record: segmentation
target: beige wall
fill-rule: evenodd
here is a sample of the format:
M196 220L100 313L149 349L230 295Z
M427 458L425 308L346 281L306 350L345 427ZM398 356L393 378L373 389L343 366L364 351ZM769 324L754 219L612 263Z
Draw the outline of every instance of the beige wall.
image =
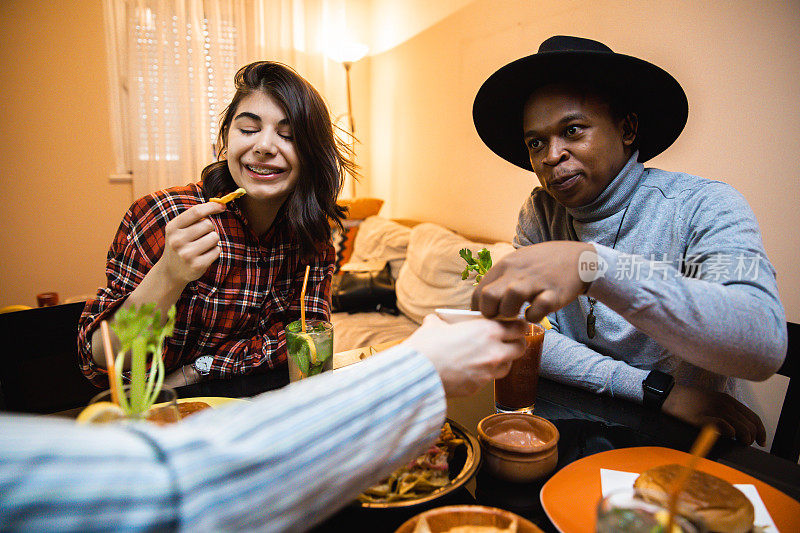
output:
M93 292L104 283L105 254L118 223L131 201L130 185L109 185L108 177L113 169L111 144L109 137L107 81L101 1L5 0L0 3L0 76L3 86L0 97L3 118L0 122L0 266L0 307L11 304L35 305L35 294L45 291L57 291L62 298Z
M479 140L471 120L472 101L480 85L492 72L509 61L533 53L544 39L555 34L579 35L604 41L614 50L644 58L668 70L683 84L691 106L686 130L674 146L648 164L662 168L687 172L729 182L748 199L761 224L766 250L778 270L781 295L790 320L800 321L800 270L794 262L800 245L800 211L796 207L798 196L800 118L800 13L795 2L763 1L595 0L476 0L398 46L370 59L371 136L366 144L371 164L369 171L371 194L387 199L383 215L433 220L469 234L511 239L519 206L536 183L535 176L496 158ZM749 403L761 414L769 428L774 427L778 407L785 391L786 378L777 376L761 384L747 384Z
M367 5L361 6L368 10L371 32L371 43L372 53L380 53L392 48L440 21L459 9L472 2L474 0L366 0Z

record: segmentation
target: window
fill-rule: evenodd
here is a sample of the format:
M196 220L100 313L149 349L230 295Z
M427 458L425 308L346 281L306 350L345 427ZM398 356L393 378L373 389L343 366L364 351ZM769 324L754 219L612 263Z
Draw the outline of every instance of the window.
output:
M104 6L111 103L111 123L117 175L133 181L133 195L137 198L157 190L198 180L202 169L215 160L215 145L220 115L233 95L233 78L238 68L254 60L267 58L287 63L308 79L324 95L337 94L332 110L343 108L344 80L342 67L325 59L322 48L326 27L339 27L331 13L342 11L343 0L104 0Z
M198 0L106 0L107 40L110 54L109 69L112 82L112 123L118 174L132 176L136 197L156 190L197 180L201 170L215 159L215 146L219 117L233 93L233 78L239 64L238 51L240 46L233 0L202 1Z

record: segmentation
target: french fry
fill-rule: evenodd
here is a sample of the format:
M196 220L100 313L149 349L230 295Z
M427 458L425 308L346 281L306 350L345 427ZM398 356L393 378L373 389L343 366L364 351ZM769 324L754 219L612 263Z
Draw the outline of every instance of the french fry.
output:
M226 204L233 200L234 200L246 194L245 188L239 188L234 191L219 198L211 198L210 201L215 203Z

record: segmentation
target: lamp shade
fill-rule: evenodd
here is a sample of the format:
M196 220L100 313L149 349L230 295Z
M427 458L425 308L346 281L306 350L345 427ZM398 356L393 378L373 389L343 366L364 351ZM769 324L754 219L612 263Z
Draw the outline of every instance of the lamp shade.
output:
M325 54L332 59L341 63L353 63L361 59L367 55L369 48L367 44L356 42L340 42L331 45Z

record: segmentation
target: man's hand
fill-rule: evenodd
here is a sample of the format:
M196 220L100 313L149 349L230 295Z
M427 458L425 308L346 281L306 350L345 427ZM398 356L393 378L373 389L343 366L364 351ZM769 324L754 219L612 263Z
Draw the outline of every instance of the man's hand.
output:
M522 305L527 301L531 304L526 311L525 317L530 322L537 323L547 314L562 308L588 289L589 283L582 281L579 275L579 258L583 252L596 252L592 244L569 241L551 241L521 248L506 256L492 267L474 291L472 297L472 309L479 310L487 317L516 317Z
M477 319L450 325L432 314L426 317L423 323L403 344L415 349L427 357L433 364L440 376L447 396L465 396L474 393L491 380L505 376L509 371L512 361L521 356L524 350L524 323L520 321L511 321L504 323L482 319Z
M218 245L220 239L214 225L207 217L210 215L223 212L226 208L224 204L213 203L209 202L191 207L170 221L165 227L165 247L161 257L156 265L169 281L177 285L185 285L201 277L212 263L219 258L220 252Z
M700 427L708 423L714 423L721 435L736 439L744 444L749 445L755 440L758 444L763 446L766 441L766 432L763 424L759 417L747 407L729 395L721 392L711 391L680 385L676 383L662 406L662 411L688 423Z

